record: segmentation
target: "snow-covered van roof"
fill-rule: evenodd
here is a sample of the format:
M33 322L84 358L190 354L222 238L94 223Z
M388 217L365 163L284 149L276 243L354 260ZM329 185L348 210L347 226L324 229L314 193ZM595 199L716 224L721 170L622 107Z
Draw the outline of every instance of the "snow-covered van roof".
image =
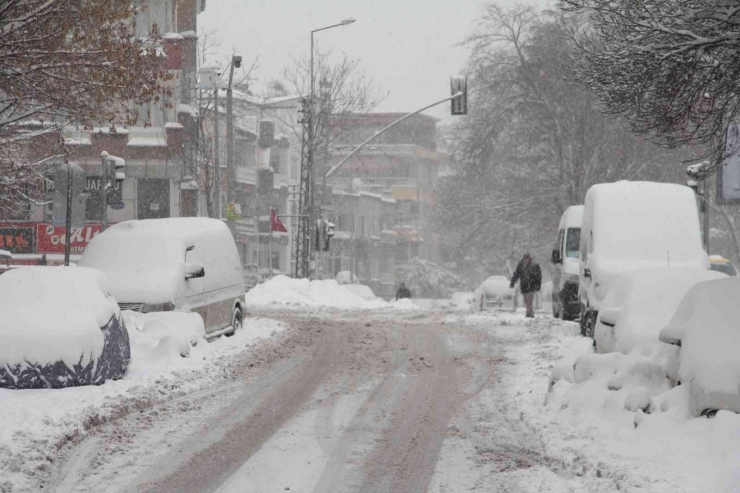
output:
M570 228L578 228L581 226L584 207L583 205L574 205L567 208L562 215L560 220L559 229Z
M663 265L691 267L708 266L706 253L702 249L697 205L694 192L686 186L666 183L621 181L614 183L593 185L586 195L581 237L581 251L586 246L590 235L592 244L590 250L606 258L613 258L625 261L657 262Z
M87 247L80 261L79 266L96 268L106 273L110 290L118 302L131 303L160 303L172 301L184 295L185 261L204 263L206 275L200 283L225 285L230 282L235 284L242 282L241 269L235 244L229 229L223 221L210 218L190 217L126 221L115 225L95 237Z

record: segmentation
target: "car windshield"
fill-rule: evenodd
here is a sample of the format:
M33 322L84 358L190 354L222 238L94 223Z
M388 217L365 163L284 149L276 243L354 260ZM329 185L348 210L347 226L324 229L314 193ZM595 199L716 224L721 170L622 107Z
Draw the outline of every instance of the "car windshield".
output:
M567 232L566 245L566 257L575 258L579 258L580 232L580 228L568 228Z

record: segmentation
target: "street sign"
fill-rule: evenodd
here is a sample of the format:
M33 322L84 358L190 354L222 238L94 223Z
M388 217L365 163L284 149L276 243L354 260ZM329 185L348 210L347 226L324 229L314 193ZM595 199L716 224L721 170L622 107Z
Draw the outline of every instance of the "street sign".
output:
M70 194L70 184L72 197L71 210L71 215L72 227L83 227L85 220L86 197L83 193L87 184L86 175L80 166L74 163L67 163L59 166L56 171L54 177L54 187L53 210L52 223L57 226L66 226L67 199Z
M72 198L72 205L71 226L75 228L79 228L83 226L85 222L86 204L87 197L83 194L79 194ZM66 227L66 197L58 192L55 192L54 197L53 206L52 225Z
M716 202L721 205L740 204L740 124L734 123L730 123L727 128L725 146L725 155L727 156L719 165L717 169L717 177Z
M236 203L228 203L225 207L225 214L227 220L236 220L241 219L241 205Z

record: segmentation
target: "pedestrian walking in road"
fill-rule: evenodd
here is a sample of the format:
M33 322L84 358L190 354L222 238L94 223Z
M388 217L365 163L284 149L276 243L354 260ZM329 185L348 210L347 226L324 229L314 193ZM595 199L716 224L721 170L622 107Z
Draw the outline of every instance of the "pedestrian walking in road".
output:
M404 282L402 282L397 290L396 299L397 300L404 298L411 298L412 296L410 291L406 286Z
M525 253L522 259L517 266L514 274L511 279L510 287L513 288L518 280L520 284L520 290L523 296L526 307L526 317L533 318L534 314L533 304L535 293L540 291L541 287L541 270L538 264L534 261L529 253Z

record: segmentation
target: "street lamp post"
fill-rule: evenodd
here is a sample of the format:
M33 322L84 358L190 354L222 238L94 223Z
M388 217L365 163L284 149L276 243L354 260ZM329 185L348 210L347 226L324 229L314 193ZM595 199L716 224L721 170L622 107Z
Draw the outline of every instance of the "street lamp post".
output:
M315 124L316 120L315 107L315 85L314 62L314 33L321 31L354 23L355 19L349 18L343 20L339 23L317 29L311 31L310 46L310 107L308 128L309 134L309 141L308 158L310 173L309 192L310 196L309 207L309 244L313 245L314 273L314 278L318 271L318 253L324 240L321 236L322 229L318 227L319 214L316 208L316 194L315 190L316 178L315 180L316 170L314 165L315 147ZM318 233L318 245L315 244L317 237Z
M234 162L234 140L233 107L233 93L232 88L233 82L234 68L241 68L242 56L234 54L232 58L227 89L227 148L227 191L227 203L232 205L235 201L236 172ZM236 230L235 220L233 218L227 218L227 222L233 236L235 236Z

